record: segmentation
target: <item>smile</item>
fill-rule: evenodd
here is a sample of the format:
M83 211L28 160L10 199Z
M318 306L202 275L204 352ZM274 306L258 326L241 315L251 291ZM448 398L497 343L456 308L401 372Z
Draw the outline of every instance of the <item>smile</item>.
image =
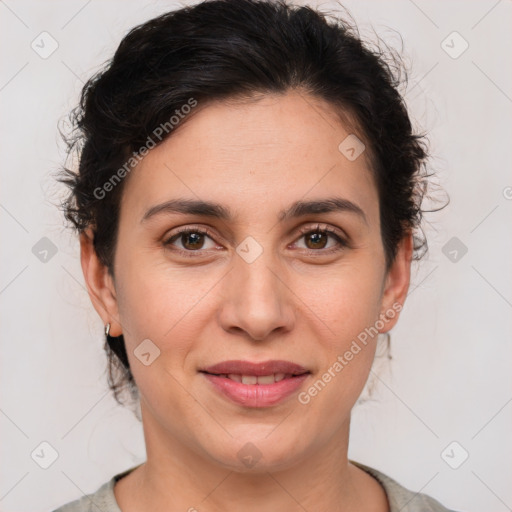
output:
M292 374L278 373L266 375L261 376L251 375L229 374L222 374L217 376L223 377L245 385L267 385L282 381L284 379L288 379L292 377Z
M299 390L311 372L303 366L286 360L269 360L261 362L253 362L245 360L231 360L222 362L200 369L200 373L205 377L213 390L221 397L242 406L255 408L267 407L279 404L291 395Z

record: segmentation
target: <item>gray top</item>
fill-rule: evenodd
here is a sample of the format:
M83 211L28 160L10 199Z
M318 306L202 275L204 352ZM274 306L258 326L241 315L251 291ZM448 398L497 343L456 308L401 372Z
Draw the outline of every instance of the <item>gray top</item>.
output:
M386 475L372 468L351 460L352 463L372 476L380 482L386 493L390 506L390 512L454 512L446 508L436 500L424 494L413 492L405 488ZM122 512L116 501L113 489L116 482L124 476L125 476L139 466L136 466L116 475L110 480L102 485L96 492L66 504L52 512Z

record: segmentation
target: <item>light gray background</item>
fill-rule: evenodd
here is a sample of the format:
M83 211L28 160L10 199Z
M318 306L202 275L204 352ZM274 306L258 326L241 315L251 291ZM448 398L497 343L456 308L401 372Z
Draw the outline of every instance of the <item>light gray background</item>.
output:
M364 36L373 37L369 24L396 48L399 43L391 28L402 34L409 63L413 68L407 98L415 122L429 131L435 158L431 163L452 202L443 212L427 215L430 253L415 270L411 290L399 324L392 333L392 360L390 368L382 373L373 398L353 411L350 457L386 472L407 487L430 494L449 507L470 512L512 510L512 392L511 379L512 247L510 234L512 203L511 147L512 75L510 64L512 2L508 1L350 1L344 2L354 16ZM145 460L142 428L130 412L117 406L107 390L101 321L91 306L84 287L77 239L64 228L61 214L54 205L63 192L51 179L64 159L56 124L74 105L83 82L109 58L128 29L177 5L171 2L97 1L35 2L0 0L0 44L1 172L0 219L2 231L0 291L2 358L0 510L5 511L46 511L94 490L116 473ZM45 440L58 452L58 459L47 469L40 468L30 454ZM440 45L455 30L469 43L469 48L455 60ZM46 30L60 45L53 54L44 60L30 46ZM57 253L44 264L31 249L44 236L56 245ZM441 250L453 236L469 249L453 263ZM440 454L454 440L462 446L449 453L453 465L465 449L470 457L457 469L451 469ZM457 50L462 42L452 38L445 43Z

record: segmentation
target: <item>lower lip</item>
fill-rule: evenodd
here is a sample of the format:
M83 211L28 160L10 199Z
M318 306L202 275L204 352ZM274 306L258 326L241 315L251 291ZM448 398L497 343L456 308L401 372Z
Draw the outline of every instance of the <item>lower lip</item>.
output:
M222 376L202 373L214 387L218 391L231 400L236 403L248 407L266 407L274 405L280 402L295 392L302 384L309 374L305 374L298 376L287 378L275 383L262 385L258 384L243 384Z

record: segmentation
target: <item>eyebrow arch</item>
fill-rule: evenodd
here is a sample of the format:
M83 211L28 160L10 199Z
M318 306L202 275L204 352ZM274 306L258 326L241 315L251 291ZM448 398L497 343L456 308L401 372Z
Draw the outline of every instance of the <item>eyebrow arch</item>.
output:
M335 197L320 200L302 201L298 201L294 203L288 208L280 212L278 216L279 220L282 221L289 218L293 218L313 214L337 212L348 212L357 214L367 225L368 222L365 214L361 207L349 200L343 198Z
M149 208L141 220L141 224L156 215L164 213L172 214L171 213L195 215L221 219L226 221L234 218L229 209L217 203L208 201L184 199L173 199ZM305 201L296 201L286 209L279 212L278 217L279 221L313 214L337 212L348 212L357 214L366 224L368 223L364 211L356 204L346 199L335 197L325 199Z
M232 216L229 210L221 205L220 204L207 201L184 199L173 199L152 207L148 209L141 220L141 224L157 214L166 213L173 213L195 215L229 220Z

